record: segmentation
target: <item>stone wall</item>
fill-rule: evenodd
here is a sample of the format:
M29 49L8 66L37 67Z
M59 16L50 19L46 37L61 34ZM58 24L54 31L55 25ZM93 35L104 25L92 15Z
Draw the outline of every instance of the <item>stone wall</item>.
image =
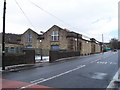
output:
M17 65L22 64L34 64L35 62L35 51L33 50L23 50L23 53L19 54L6 54L5 56L5 60L4 63L5 61L5 66Z
M59 59L71 57L80 56L80 52L75 52L61 51L50 51L49 56L49 61L50 63L54 62Z
M23 34L21 37L21 44L25 45L24 46L24 47L28 47L29 45L33 46L29 48L38 48L39 47L38 44L39 46L38 42L37 38L38 40L38 34L32 30L30 29L29 29L24 33ZM29 42L29 35L30 33L31 40Z
M86 40L82 40L81 49L81 55L87 55L91 54L91 42Z

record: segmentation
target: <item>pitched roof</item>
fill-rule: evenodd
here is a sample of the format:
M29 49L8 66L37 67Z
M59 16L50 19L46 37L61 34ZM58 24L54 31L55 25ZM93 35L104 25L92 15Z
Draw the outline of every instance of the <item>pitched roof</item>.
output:
M56 25L53 25L52 27L48 29L45 33L42 34L44 34L48 32L53 28L57 28L63 30L62 28Z
M31 31L39 36L39 34L31 29L29 27L22 35L26 33L27 31Z

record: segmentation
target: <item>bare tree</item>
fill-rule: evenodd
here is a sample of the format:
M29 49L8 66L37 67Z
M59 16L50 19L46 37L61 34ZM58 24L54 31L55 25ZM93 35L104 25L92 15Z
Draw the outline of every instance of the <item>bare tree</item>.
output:
M118 45L119 47L118 43L118 39L114 38L113 37L110 41L110 45L112 49L118 49Z

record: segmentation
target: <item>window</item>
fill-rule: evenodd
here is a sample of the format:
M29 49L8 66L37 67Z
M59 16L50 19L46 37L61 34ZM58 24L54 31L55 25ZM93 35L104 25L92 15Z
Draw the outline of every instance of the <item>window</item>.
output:
M59 36L58 31L53 31L51 35L51 40L54 41L59 41Z
M32 41L32 34L30 33L28 33L27 38L27 42L31 43Z

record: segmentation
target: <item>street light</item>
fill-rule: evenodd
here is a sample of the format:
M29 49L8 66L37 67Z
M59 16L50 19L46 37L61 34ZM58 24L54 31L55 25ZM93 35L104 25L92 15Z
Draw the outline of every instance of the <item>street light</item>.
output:
M40 48L41 60L43 60L42 55L42 40L40 38L40 42L41 46ZM42 31L39 32L42 34L44 34L44 32Z
M41 47L40 48L41 60L43 60L42 57L42 40L40 40Z

